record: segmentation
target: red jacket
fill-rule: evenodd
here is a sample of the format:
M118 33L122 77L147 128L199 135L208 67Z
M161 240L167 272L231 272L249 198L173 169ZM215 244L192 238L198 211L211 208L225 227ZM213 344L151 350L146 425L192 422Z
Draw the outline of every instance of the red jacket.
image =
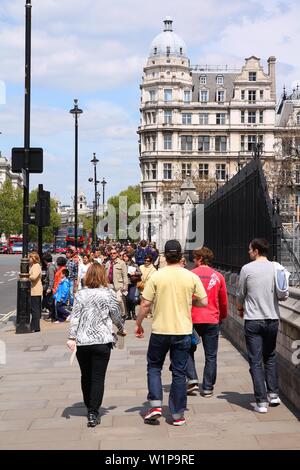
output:
M227 317L227 311L228 303L225 279L222 274L207 266L201 266L191 271L199 277L202 282L208 297L208 305L205 307L192 307L192 319L193 323L199 323L216 324L218 323Z

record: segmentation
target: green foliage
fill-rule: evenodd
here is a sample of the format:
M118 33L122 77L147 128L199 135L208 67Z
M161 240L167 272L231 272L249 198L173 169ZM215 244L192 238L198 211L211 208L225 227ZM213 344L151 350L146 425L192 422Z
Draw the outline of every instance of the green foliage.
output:
M59 228L61 224L61 219L60 215L56 211L56 203L54 199L50 198L51 209L50 216L50 226L43 228L43 242L51 243L54 239L54 230ZM38 238L37 232L38 232L36 225L29 225L29 238L31 242L36 242ZM29 199L30 208L34 205L37 200L38 189L35 189L30 192Z
M88 217L84 215L79 215L78 219L80 220L78 221L83 223L83 230L87 230L85 231L90 232L92 231L93 221L93 217L91 216Z
M13 188L11 181L5 181L0 190L0 234L4 233L6 237L12 234L18 234L22 233L22 225L23 203L22 190Z
M134 214L130 214L130 208L136 204L140 204L140 188L139 184L134 186L130 186L125 190L121 191L119 194L108 199L108 204L112 205L115 209L116 213L116 220L117 232L118 238L123 238L122 233L119 233L119 227L120 205L120 197L127 197L127 212L125 215L127 219L127 228L131 222L139 217L140 212L135 212ZM123 237L127 239L127 236Z

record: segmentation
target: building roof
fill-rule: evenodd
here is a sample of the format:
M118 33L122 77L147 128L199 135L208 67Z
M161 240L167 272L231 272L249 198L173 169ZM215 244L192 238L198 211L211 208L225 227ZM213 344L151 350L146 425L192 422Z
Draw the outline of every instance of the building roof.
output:
M170 56L183 57L187 57L187 48L185 43L177 34L173 32L172 24L173 22L171 18L167 17L164 21L164 31L155 37L151 44L149 57L153 57Z
M214 72L198 71L192 73L193 85L193 101L199 101L199 90L209 90L209 102L211 101L215 102L216 90L226 90L226 96L225 98L227 102L233 98L234 82L239 73L230 73ZM200 76L206 76L206 84L204 85L200 84ZM223 76L223 85L217 85L217 77Z

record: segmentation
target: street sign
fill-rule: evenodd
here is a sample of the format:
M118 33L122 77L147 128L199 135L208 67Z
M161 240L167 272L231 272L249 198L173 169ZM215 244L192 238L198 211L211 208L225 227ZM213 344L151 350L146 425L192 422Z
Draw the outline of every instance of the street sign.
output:
M43 173L43 148L30 148L28 158L28 167L29 173ZM21 173L25 168L26 170L25 163L25 148L12 148L12 166L11 171L14 173Z

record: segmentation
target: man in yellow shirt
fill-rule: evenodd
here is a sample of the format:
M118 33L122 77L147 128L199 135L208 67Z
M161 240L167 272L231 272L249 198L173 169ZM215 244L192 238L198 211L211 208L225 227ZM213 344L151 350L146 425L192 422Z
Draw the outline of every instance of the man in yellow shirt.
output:
M192 325L191 311L192 305L201 306L207 306L207 294L198 276L181 267L180 262L182 255L181 244L176 240L168 240L165 245L165 254L167 266L151 276L143 292L140 310L136 322L135 333L137 337L142 337L144 333L142 326L143 319L148 315L152 303L154 304L153 313L152 333L150 338L147 355L148 399L150 403L150 408L144 417L145 423L153 422L162 415L162 405L163 395L161 377L161 372L166 355L170 350L170 356L172 372L172 382L169 397L169 406L173 419L173 424L177 426L185 424L184 412L187 404L186 385L186 367L191 343Z

